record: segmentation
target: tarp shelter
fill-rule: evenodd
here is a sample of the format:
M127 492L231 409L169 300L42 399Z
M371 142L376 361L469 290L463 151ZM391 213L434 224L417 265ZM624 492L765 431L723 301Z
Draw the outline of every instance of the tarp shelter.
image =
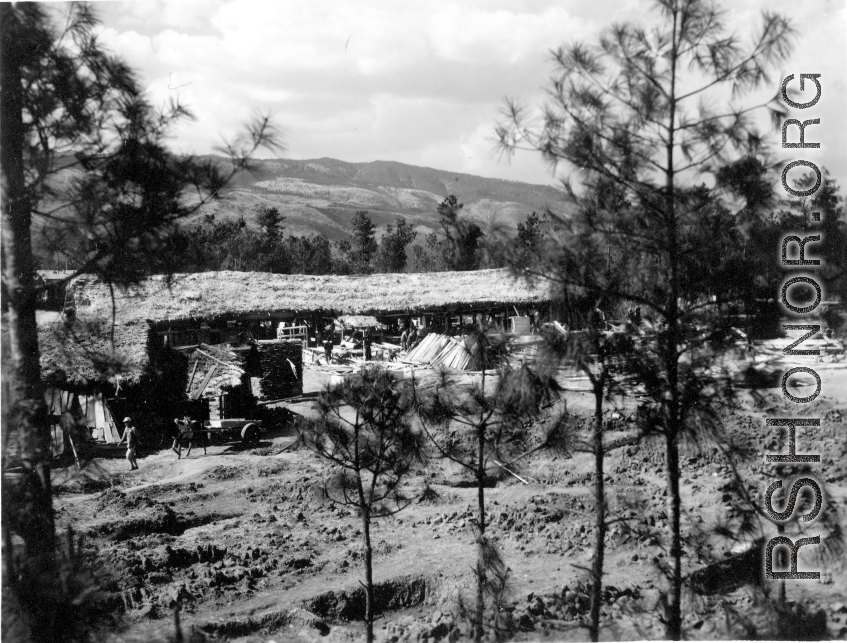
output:
M98 440L102 440L109 444L120 442L120 435L115 421L110 411L107 403L102 393L95 393L90 395L78 394L56 388L46 388L45 393L45 398L51 420L51 427L54 454L62 453L64 448L63 430L59 418L66 413L73 417L77 424L94 429L93 437Z

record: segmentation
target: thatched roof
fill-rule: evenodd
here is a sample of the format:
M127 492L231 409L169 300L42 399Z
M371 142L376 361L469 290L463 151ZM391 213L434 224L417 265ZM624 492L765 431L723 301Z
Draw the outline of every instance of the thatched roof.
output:
M72 281L68 288L76 305L76 319L70 331L60 321L40 324L42 368L48 378L80 383L113 379L118 372L129 382L138 382L148 364L147 343L150 325L193 320L214 320L272 313L318 314L326 317L376 315L482 309L495 306L532 305L550 301L547 289L513 278L505 269L468 272L379 274L363 276L315 276L226 271L172 276L170 283L162 276L153 276L136 286L114 289L114 353L111 348L112 297L108 286L96 277L82 276Z
M311 276L229 271L175 275L169 284L163 276L153 276L138 286L114 292L119 324L146 320L160 322L282 312L323 314L327 316L354 315L374 315L409 312L414 313L508 305L528 305L549 301L548 290L514 278L504 269L465 272L379 274L362 276ZM97 279L81 276L70 285L79 314L105 316L111 315L111 296L108 287Z
M39 323L39 344L41 359L42 375L48 383L59 386L66 384L81 386L94 382L120 382L135 383L139 381L148 363L148 350L147 345L149 326L146 322L132 322L114 325L114 351L112 345L112 332L110 320L75 319L66 323L60 320L43 321Z

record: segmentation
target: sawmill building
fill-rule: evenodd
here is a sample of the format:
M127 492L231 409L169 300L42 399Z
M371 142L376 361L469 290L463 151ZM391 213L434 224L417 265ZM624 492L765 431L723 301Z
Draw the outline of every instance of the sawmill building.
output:
M260 398L284 397L297 393L298 378L302 383L302 359L296 350L284 350L284 346L305 337L322 324L344 316L370 316L395 329L410 322L443 331L458 330L484 316L490 321L506 324L511 317L547 316L550 302L546 288L512 277L506 269L468 272L382 274L359 276L316 276L237 272L225 272L153 276L134 286L113 289L95 277L80 276L69 284L64 313L41 322L39 332L43 375L47 384L53 388L87 394L97 390L113 400L116 416L132 410L135 416L156 415L155 406L171 401L204 399L212 406L238 402L222 398L238 389ZM277 340L282 327L292 331L284 341Z

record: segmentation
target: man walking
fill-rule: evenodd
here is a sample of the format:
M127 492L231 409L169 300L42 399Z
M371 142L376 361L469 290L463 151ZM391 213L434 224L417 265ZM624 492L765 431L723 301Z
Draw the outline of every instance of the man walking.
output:
M175 419L178 429L178 435L175 441L175 447L172 449L177 453L178 459L181 459L182 447L187 447L186 458L188 458L193 447L193 441L195 437L195 433L194 429L200 425L186 416L182 419ZM206 445L203 441L204 455L206 454Z
M127 445L126 459L131 465L130 471L139 469L136 459L136 454L138 443L137 429L133 426L131 418L128 416L123 419L123 423L125 428L124 433L118 444L120 444L126 441Z

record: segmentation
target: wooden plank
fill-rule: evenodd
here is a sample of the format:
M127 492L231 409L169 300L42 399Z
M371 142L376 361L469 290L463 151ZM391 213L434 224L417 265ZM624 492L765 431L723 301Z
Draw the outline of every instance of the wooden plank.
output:
M496 460L494 460L495 463L508 473L526 485L530 484L529 482L508 468L500 462Z
M189 391L190 392L197 369L199 364L199 360L196 360L194 363L189 381L187 387L187 391Z
M229 363L225 362L202 350L198 348L196 351L201 354L226 367L234 369L243 374L247 372L242 369L234 364Z
M212 365L211 369L209 370L197 391L191 395L191 400L197 400L202 394L217 369L217 365Z
M94 397L94 412L95 424L96 428L103 429L105 425L105 415L102 403L99 394Z

